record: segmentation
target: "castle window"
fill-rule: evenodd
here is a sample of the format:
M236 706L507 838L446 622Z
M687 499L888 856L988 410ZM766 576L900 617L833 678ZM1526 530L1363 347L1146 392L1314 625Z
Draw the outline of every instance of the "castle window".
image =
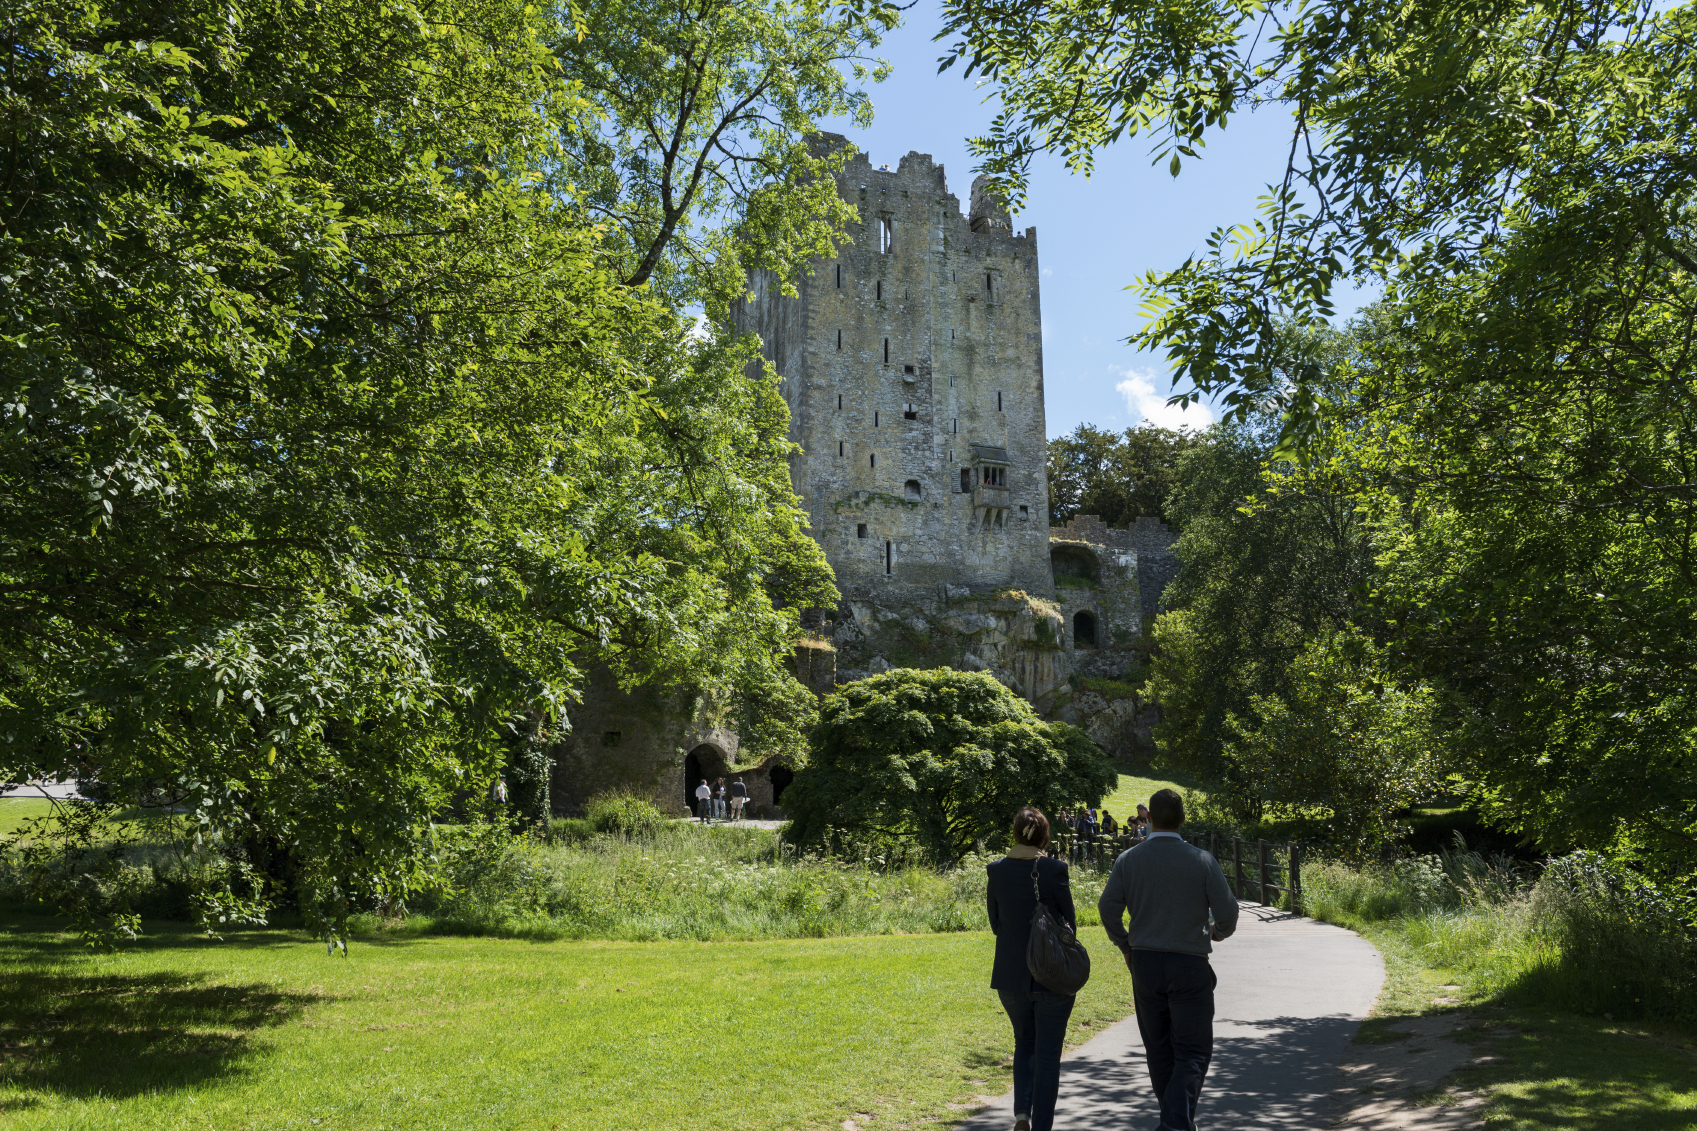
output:
M836 349L840 351L842 348L842 331L838 328L837 333Z
M951 328L951 340L955 340L955 330ZM952 377L951 379L951 385L952 383Z
M872 453L870 456L870 467L875 468L876 466L876 454Z
M882 281L880 280L875 283L875 300L882 301Z
M994 512L994 525L997 530L1002 529L1003 525L1003 519L1004 511L998 507Z
M918 416L917 405L913 403L906 403L904 411L904 418L907 420L917 420Z
M951 418L951 434L958 434L958 418Z
M845 442L839 441L838 447L839 449L838 454L839 458L843 457L845 453Z
M968 494L971 490L971 483L972 479L971 470L967 468L962 468L960 472L960 491Z
M914 366L908 365L904 367L904 373L910 375L914 375L916 371Z
M857 538L864 539L868 537L868 529L865 523L857 524Z
M835 281L837 289L840 289L842 285L842 267L840 263L836 265L836 276Z
M602 744L605 747L619 747L622 742L622 732L618 731L607 731L603 733Z
M879 426L880 418L879 412L875 410L874 417L874 424L875 428Z
M837 394L837 402L836 406L838 411L842 411L842 394Z
M887 539L885 542L885 557L886 575L893 573L893 543Z
M893 249L893 220L889 217L880 217L880 238L879 247L880 253L890 253Z
M1003 396L1002 392L998 391L997 396L997 408L998 412L1003 411Z
M904 488L905 497L907 501L920 501L922 498L922 489L920 481L911 479L906 481Z
M1096 619L1090 611L1079 611L1074 618L1074 642L1075 648L1088 648L1093 649L1097 646Z
M985 291L987 295L993 296L993 276L986 272L985 279Z
M883 363L887 365L889 362L889 338L883 338Z
M1019 505L1019 517L1023 520L1029 520L1029 507L1025 505Z

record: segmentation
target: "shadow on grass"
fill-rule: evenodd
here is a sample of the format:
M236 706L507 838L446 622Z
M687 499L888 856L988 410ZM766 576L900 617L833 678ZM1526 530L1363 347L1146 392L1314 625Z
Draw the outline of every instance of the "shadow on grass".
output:
M84 952L49 920L9 916L0 925L9 932L0 942L0 1080L21 1093L49 1092L68 1097L105 1096L124 1099L145 1092L193 1086L241 1072L245 1061L262 1050L258 1035L293 1019L323 995L291 993L263 983L236 984L210 983L209 975L158 971L135 975L99 973L80 960ZM153 937L134 945L136 950L163 950L205 943L178 933ZM224 945L263 946L274 941L262 938Z
M1697 1054L1683 1035L1674 1032L1612 1026L1589 1020L1579 1024L1572 1016L1524 1010L1495 1010L1499 1024L1509 1023L1512 1035L1480 1047L1496 1056L1491 1062L1463 1070L1459 1082L1465 1087L1489 1086L1500 1125L1512 1128L1533 1128L1553 1125L1618 1129L1624 1131L1687 1131L1697 1123Z

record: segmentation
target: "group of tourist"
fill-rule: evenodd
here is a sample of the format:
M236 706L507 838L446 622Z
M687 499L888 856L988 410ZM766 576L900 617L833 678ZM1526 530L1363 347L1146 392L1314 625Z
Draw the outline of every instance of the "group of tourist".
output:
M1133 845L1143 842L1149 835L1149 812L1147 806L1139 804L1136 815L1123 825L1104 808L1099 813L1093 808L1075 810L1063 809L1058 812L1055 824L1071 834L1066 843L1067 854L1075 858L1083 858L1093 853L1099 841L1111 841L1124 835Z
M727 801L729 806L729 820L743 820L750 793L742 778L738 777L727 787L725 779L721 777L711 784L703 778L695 790L697 820L703 824L711 824L713 819L727 820Z
M1116 859L1098 904L1102 925L1124 956L1132 981L1136 1018L1163 1131L1194 1131L1198 1097L1211 1060L1215 978L1210 963L1211 943L1230 937L1237 925L1238 905L1214 856L1182 840L1183 800L1174 790L1160 789L1139 812L1142 835ZM1014 1131L1052 1131L1058 1096L1060 1059L1075 996L1050 990L1032 974L1031 927L1039 904L1077 933L1067 861L1048 854L1051 827L1045 815L1029 805L1013 816L1012 845L1004 858L988 865L987 905L990 925L996 937L991 988L997 991L1014 1030Z

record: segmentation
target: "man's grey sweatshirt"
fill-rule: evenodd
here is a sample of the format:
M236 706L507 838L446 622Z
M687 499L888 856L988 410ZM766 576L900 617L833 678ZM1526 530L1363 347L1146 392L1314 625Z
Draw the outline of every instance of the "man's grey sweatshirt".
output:
M1213 913L1213 932L1224 938L1235 932L1239 907L1215 858L1210 854L1175 837L1153 837L1119 855L1098 904L1102 922L1111 940L1123 950L1140 949L1207 955L1211 953L1209 911ZM1129 911L1129 932L1122 923L1122 916Z

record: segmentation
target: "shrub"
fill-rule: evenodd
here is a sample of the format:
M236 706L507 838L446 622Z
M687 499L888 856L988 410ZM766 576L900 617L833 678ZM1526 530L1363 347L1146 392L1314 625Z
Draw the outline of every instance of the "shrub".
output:
M593 830L600 833L617 833L634 838L652 837L667 825L667 819L651 801L629 793L615 792L600 795L590 800L586 807L586 819Z

